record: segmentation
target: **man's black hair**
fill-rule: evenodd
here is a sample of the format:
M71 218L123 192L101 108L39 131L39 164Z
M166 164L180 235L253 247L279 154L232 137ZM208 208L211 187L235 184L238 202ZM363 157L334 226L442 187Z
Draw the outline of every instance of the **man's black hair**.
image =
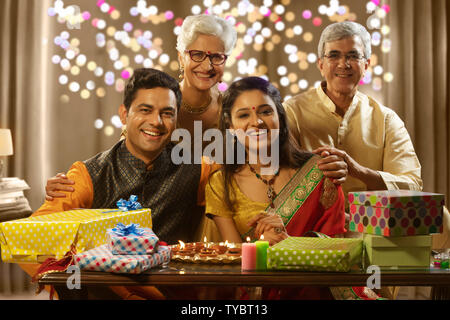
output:
M176 79L169 75L161 71L155 69L149 68L141 68L134 70L133 76L129 80L125 88L124 92L124 96L123 103L128 112L132 102L135 99L137 91L140 89L150 89L158 87L167 88L173 91L176 97L177 105L177 109L179 109L181 105L182 93L181 95L180 87Z

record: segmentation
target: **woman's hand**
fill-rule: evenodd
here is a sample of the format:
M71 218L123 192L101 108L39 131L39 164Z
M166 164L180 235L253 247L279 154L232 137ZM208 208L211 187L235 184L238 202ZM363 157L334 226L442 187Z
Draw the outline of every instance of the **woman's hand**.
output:
M263 233L264 237L264 240L268 241L270 246L271 246L289 237L287 233L283 231L279 232L280 231L275 229L277 228L272 228L272 229Z
M254 233L254 238L259 239L263 234L265 240L269 241L269 245L272 245L288 237L284 224L280 216L273 214L269 214L262 212L252 218L248 223L249 226L255 228Z
M67 176L63 173L58 173L57 175L47 180L47 183L45 188L46 192L46 199L47 201L51 201L55 198L62 198L66 197L65 193L57 192L60 191L64 191L73 192L74 188L69 186L69 185L73 185L75 182L67 178Z

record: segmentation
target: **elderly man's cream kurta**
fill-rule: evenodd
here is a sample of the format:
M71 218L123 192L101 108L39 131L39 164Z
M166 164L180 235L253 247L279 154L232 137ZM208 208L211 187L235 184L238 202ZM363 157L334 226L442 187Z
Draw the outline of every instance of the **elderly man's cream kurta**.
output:
M358 91L343 118L336 113L336 107L332 101L326 94L322 86L327 86L324 81L322 85L290 99L284 103L287 113L290 130L301 147L310 151L322 146L327 145L343 150L361 165L379 172L386 185L387 189L403 189L422 190L421 167L409 135L402 121L395 112L362 93ZM348 192L366 190L366 185L358 179L348 176L343 187L346 197Z

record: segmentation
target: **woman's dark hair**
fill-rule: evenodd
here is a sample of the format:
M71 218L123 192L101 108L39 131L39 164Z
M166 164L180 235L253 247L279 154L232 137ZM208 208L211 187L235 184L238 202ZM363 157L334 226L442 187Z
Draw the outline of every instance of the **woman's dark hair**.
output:
M286 113L282 103L280 92L270 82L258 77L246 77L234 82L233 82L224 94L222 102L222 108L220 116L219 127L225 137L226 130L230 128L231 122L231 110L237 98L244 92L254 90L258 90L270 97L275 104L279 119L279 163L280 167L291 168L300 168L312 155L312 153L300 150L294 141L289 132ZM234 201L231 200L230 189L233 174L240 171L245 166L236 162L237 140L235 136L233 149L234 151L234 164L224 164L222 167L225 202L229 209L234 211ZM225 149L227 145L225 142Z
M174 78L167 74L161 71L155 69L149 68L140 68L135 70L134 71L133 76L129 80L125 88L124 92L124 96L123 103L127 110L128 111L130 107L133 100L135 99L137 91L140 89L150 89L158 87L167 88L173 91L176 97L177 103L177 109L180 108L182 96L180 88L178 82Z

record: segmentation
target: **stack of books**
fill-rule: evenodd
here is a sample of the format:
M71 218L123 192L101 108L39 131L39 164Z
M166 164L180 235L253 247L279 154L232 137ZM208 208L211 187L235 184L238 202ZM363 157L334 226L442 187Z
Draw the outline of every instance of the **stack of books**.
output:
M0 179L0 222L15 219L28 217L32 212L29 203L24 194L24 190L31 189L25 181L18 178L13 177L9 177Z

